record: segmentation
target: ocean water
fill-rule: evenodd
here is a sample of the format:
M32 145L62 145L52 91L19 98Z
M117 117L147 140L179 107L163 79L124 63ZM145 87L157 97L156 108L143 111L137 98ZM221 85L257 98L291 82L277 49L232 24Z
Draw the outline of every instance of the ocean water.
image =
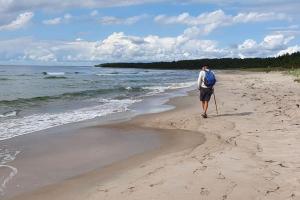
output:
M160 70L138 69L115 69L105 68L69 66L0 66L0 140L5 140L14 137L50 128L56 126L92 119L119 112L131 111L133 105L138 102L143 102L146 97L160 95L177 89L195 86L198 73L197 71L177 70Z

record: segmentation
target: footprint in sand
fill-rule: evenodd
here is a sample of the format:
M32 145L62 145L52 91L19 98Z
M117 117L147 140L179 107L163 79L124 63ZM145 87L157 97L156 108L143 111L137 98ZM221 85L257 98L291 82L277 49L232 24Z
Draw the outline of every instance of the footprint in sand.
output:
M125 191L123 191L120 193L123 194L128 193L126 194L130 193L129 194L134 192L135 191L135 187L133 186L128 187Z
M194 170L193 173L194 174L195 174L199 171L204 171L208 168L206 167L208 166L205 165L201 166L201 167Z
M217 178L218 179L226 179L226 178L220 171Z
M152 187L163 184L165 182L161 180L161 181L151 184L148 186Z
M263 150L263 149L260 144L257 144L257 148L256 146L258 152L262 152Z
M209 191L209 190L203 187L202 186L200 193L200 194L204 196L208 196L210 192Z

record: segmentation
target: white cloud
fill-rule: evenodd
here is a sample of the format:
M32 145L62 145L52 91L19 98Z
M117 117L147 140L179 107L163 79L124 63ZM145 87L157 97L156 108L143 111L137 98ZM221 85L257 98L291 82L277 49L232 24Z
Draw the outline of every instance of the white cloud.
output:
M9 31L19 29L23 27L29 23L33 17L35 15L31 12L27 12L19 14L19 16L14 20L10 23L5 25L0 26L0 31L7 30Z
M242 57L259 57L276 56L280 54L283 52L295 50L295 48L288 47L288 43L295 38L292 36L288 36L281 34L276 34L274 35L269 35L265 36L263 40L259 43L251 39L249 39L245 40L242 44L238 45L238 46L237 50L241 58Z
M93 10L90 14L90 16L94 17L98 15L99 13L97 10Z
M149 3L165 1L163 0L104 0L62 0L64 1L58 0L47 1L43 0L0 0L0 12L18 12L30 9L31 10L53 10L51 11L63 10L73 8L96 8L113 7L126 6L142 4Z
M280 34L276 34L278 35L270 35L266 36L261 44L265 49L279 49L283 47L283 46L288 44L294 37L293 36L285 37L287 36Z
M72 18L72 15L68 13L64 15L64 19L68 21L69 20Z
M287 16L288 15L281 13L277 13L271 12L265 13L252 12L248 13L240 13L232 18L233 23L243 23L256 22L260 22L278 20L292 20L291 17Z
M257 48L258 45L257 42L251 39L246 39L248 40L245 40L242 44L238 45L238 49L240 50L244 50L253 49Z
M300 50L298 45L290 47L288 45L292 38L288 36L280 35L268 35L260 42L250 39L246 40L241 44L236 47L224 48L219 47L218 42L213 40L204 40L198 39L186 33L187 32L174 37L160 37L156 35L149 35L144 37L128 35L122 32L117 32L113 33L103 40L95 41L86 41L79 38L73 41L36 41L31 38L23 38L12 40L0 41L0 60L4 61L11 60L23 62L27 62L64 63L68 62L77 63L125 62L138 62L161 61L169 61L187 59L212 58L231 57L263 57L274 56L294 52ZM16 45L20 48L15 48Z
M0 51L0 60L20 60L25 61L48 62L94 62L143 61L173 60L210 57L221 57L226 56L226 51L218 48L216 41L206 40L198 40L189 38L183 34L176 37L161 37L153 35L142 37L127 35L122 32L117 32L112 34L103 40L97 41L86 41L79 39L70 42L62 41L35 41L32 39L17 40L11 41L0 41L0 45L3 45L3 51ZM9 47L13 42L15 46L21 46L17 50ZM22 43L22 45L18 45L18 43Z
M55 55L50 51L42 47L35 47L37 48L27 49L24 52L23 60L31 60L45 62L53 62L57 61L57 59Z
M101 17L100 22L101 24L106 25L130 25L134 24L143 19L147 17L147 15L137 15L139 16L134 16L126 18L119 18L112 16L107 16Z
M62 21L63 20L59 17L55 18L46 20L43 21L43 24L50 25L56 25L61 23Z
M265 13L250 12L248 13L239 13L235 16L225 14L223 10L215 10L217 11L203 13L197 16L192 16L188 13L183 13L177 16L173 16L159 15L154 18L154 21L164 24L182 24L190 26L197 26L202 28L203 34L207 34L220 27L233 25L239 23L260 22L276 20L291 20L287 15L280 13L271 13L273 12Z
M57 17L52 19L44 20L43 19L43 24L50 25L55 25L63 23L65 23L69 22L72 17L72 15L67 13L68 14L66 14L62 17Z
M278 56L280 56L286 54L291 54L297 52L299 52L300 50L300 46L298 45L294 45L296 46L292 46L278 52L277 55Z

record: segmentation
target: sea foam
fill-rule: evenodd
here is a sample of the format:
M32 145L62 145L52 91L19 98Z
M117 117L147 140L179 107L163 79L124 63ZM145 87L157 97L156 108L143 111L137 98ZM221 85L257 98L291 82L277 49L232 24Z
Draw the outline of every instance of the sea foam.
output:
M3 140L26 134L46 129L53 127L75 122L87 120L103 116L114 113L126 111L130 109L127 107L140 100L123 99L125 100L101 99L101 105L90 107L83 108L71 111L64 112L60 113L52 113L36 114L19 118L11 118L5 119L0 121L0 140Z

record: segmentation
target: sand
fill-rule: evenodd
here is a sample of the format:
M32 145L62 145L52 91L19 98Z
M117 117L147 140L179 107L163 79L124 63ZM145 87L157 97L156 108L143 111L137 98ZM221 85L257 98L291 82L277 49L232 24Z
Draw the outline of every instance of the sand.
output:
M229 199L241 200L254 199L300 199L300 107L300 85L293 81L293 77L277 73L255 73L231 71L217 73L219 81L216 87L216 93L219 109L219 116L215 113L213 100L210 104L208 119L201 119L200 114L200 107L197 91L191 92L189 96L172 99L169 103L176 106L176 109L161 113L139 116L128 122L109 126L124 128L128 127L151 128L161 130L161 134L174 135L173 140L158 150L135 156L123 161L108 166L104 169L96 170L62 182L16 198L24 200L29 199L94 200L158 199L190 199L218 199L222 200Z

